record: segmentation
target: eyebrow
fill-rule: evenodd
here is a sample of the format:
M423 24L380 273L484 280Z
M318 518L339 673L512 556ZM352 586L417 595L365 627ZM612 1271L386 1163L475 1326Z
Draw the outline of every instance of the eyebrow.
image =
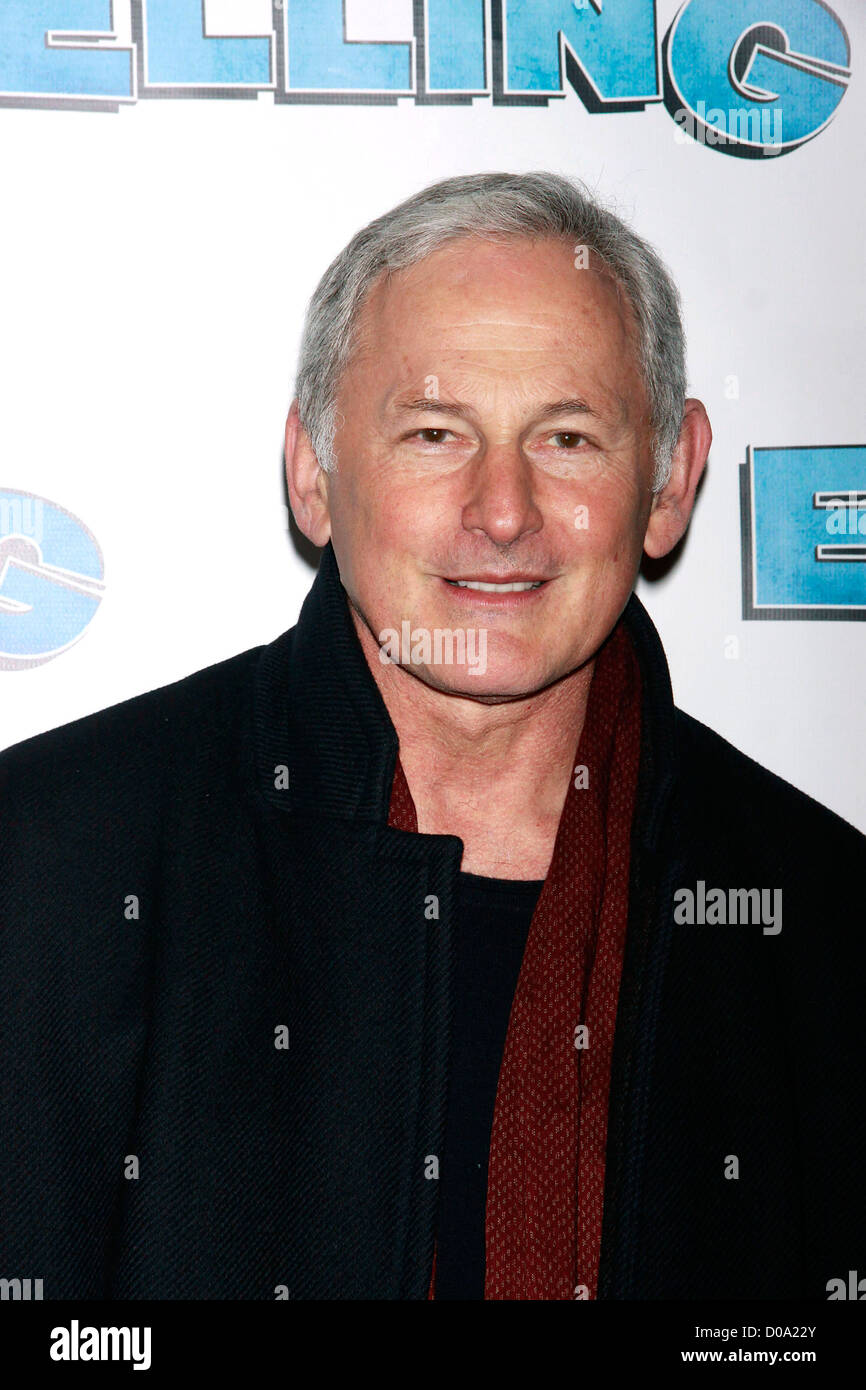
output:
M473 414L471 408L458 401L450 403L434 398L421 397L412 399L400 400L393 403L391 409L400 415L427 412L465 417ZM584 400L578 397L570 397L547 403L533 416L537 423L566 414L583 414L595 418L600 418L597 412Z

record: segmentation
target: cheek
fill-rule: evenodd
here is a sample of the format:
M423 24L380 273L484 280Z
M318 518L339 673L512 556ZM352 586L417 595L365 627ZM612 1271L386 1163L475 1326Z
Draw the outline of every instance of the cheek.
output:
M381 546L384 539L397 531L399 518L392 491L386 488L382 479L358 475L348 470L338 475L331 496L331 516L333 529L350 544L359 548L367 548L374 542Z
M584 534L587 547L598 560L614 565L631 561L642 549L642 513L639 498L634 490L625 488L620 492L598 495L588 503L588 523Z
M358 514L363 516L364 530L369 537L374 537L382 555L421 557L425 554L431 542L453 533L455 524L455 509L442 494L437 493L429 487L403 485L391 476L387 481L382 478L373 480L369 488L361 489L357 501Z
M352 551L357 581L369 602L390 604L408 592L410 585L409 575L413 560L424 553L425 526L429 526L429 514L410 504L415 500L390 485L385 492L376 485L369 488L361 487L346 509L345 523L348 528L348 548Z

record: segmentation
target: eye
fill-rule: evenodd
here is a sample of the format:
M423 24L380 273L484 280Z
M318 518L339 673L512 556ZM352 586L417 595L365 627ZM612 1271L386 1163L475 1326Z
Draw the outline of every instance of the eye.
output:
M572 450L580 443L585 442L585 437L577 432L561 431L551 436L553 441L559 439L565 442L560 446L567 450Z
M424 427L408 437L413 438L419 438L423 436L428 436L422 439L423 442L435 445L444 442L441 436L453 433L445 428L428 427ZM440 436L436 438L430 438L430 436Z

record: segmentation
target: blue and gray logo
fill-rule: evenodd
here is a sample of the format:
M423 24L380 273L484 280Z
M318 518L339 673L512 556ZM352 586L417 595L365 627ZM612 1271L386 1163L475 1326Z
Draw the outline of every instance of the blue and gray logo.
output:
M104 590L104 569L102 553L93 535L78 518L54 503L30 493L13 490L0 490L0 670L18 670L41 665L70 648L83 636L99 606Z
M770 448L750 447L741 470L741 500L743 619L796 619L863 620L866 616L866 446L841 445Z
M686 0L665 38L665 104L682 132L680 143L686 136L730 154L748 157L785 153L798 148L827 128L852 76L850 42L840 19L820 0Z

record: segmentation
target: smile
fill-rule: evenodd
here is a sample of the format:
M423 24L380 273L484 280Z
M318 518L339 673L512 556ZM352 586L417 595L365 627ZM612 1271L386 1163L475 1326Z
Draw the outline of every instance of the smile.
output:
M500 593L523 592L538 588L544 581L535 581L504 583L491 583L478 580L447 580L446 582L456 587L467 588L483 592Z

